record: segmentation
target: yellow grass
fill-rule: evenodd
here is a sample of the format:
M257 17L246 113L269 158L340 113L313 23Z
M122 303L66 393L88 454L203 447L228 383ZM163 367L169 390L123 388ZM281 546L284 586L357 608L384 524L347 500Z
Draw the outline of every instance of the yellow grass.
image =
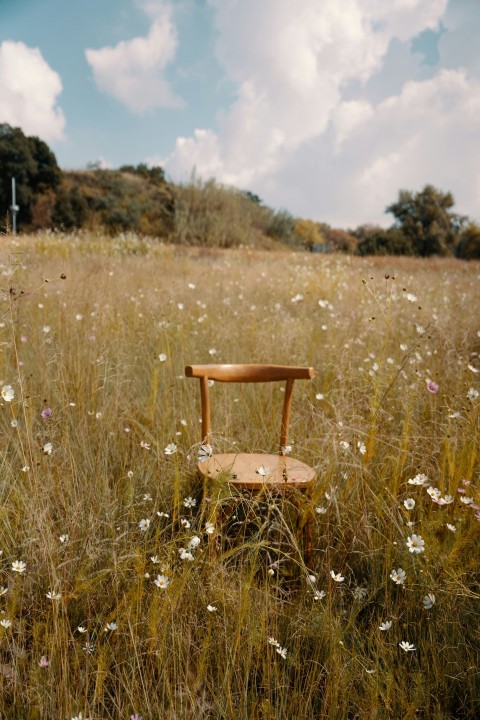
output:
M0 420L1 445L0 584L7 590L0 599L0 637L0 717L8 718L97 718L238 719L475 718L480 711L479 630L479 427L480 387L480 265L449 260L375 259L272 252L186 250L129 236L107 241L99 235L2 237L2 326L0 330L0 380L14 389L14 399L2 401ZM316 467L318 479L313 495L315 564L307 569L295 532L296 512L290 500L264 495L255 501L233 495L227 483L218 483L203 500L194 472L200 437L198 382L182 377L185 364L214 362L266 362L315 366L316 379L296 384L291 433L295 456ZM280 385L244 387L216 383L212 390L214 448L276 451L282 398ZM192 560L181 560L179 552L196 534L201 540ZM406 539L415 532L425 540L424 553L409 553ZM430 486L455 499L443 506L431 501ZM220 526L221 507L235 508L227 526ZM406 572L405 584L396 584L389 575L400 567ZM424 487L407 483L421 472L429 478ZM171 580L165 589L154 584L158 574ZM14 560L27 563L24 574L12 570ZM422 600L432 592L436 604L425 610ZM207 520L216 525L213 536L204 532ZM438 393L427 392L428 380L438 383ZM175 455L163 452L170 442L178 445ZM400 648L401 641L414 644L412 653ZM416 500L413 510L403 506L407 497ZM197 501L191 509L183 504L189 495ZM336 583L330 571L345 577Z

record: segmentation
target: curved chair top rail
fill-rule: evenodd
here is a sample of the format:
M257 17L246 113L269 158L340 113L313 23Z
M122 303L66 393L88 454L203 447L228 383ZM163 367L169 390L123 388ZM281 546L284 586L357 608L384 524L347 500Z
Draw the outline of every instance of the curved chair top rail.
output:
M264 382L303 379L312 379L315 374L313 367L298 367L278 365L260 364L208 364L204 365L190 365L185 367L185 376L195 378L206 378L217 381L224 382Z

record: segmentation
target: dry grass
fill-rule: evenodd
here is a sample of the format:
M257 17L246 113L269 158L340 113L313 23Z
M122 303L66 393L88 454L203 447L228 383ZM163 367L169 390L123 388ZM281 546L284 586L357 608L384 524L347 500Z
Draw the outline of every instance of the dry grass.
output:
M0 550L1 617L12 625L0 628L0 717L10 718L121 718L216 719L476 718L480 710L479 633L479 407L480 374L479 265L447 260L375 259L283 253L186 250L161 246L130 235L108 243L95 234L66 237L45 234L21 239L2 238L1 385L12 385L16 396L1 406ZM193 473L200 434L198 384L182 377L185 363L220 362L266 362L314 365L317 375L313 383L297 383L291 431L295 454L319 470L315 493L314 567L306 568L293 530L294 514L289 500L263 496L257 502L236 498L237 518L220 536L218 517L222 504L233 502L227 484L214 486L205 502ZM282 395L277 384L252 389L218 384L212 390L216 448L275 449ZM180 559L179 551L196 534L201 540L192 561ZM413 532L425 539L425 553L409 553L406 542ZM443 506L433 502L426 489L431 485L455 499ZM424 488L406 482L420 472L429 478ZM389 575L401 566L407 575L400 586ZM436 602L430 610L423 607L423 598L433 592ZM160 574L171 582L164 590L152 582ZM24 574L11 569L16 559L27 563ZM273 636L286 651L285 659L268 640ZM207 520L217 524L213 536L204 532ZM427 380L438 382L438 393L427 392ZM408 654L398 646L404 640L416 648ZM164 455L168 443L177 443L177 453ZM183 505L188 495L198 502L192 509ZM403 505L408 497L417 502L411 511ZM40 417L45 407L54 410L50 418ZM55 601L45 596L50 590L62 596ZM378 629L385 620L393 623L388 631ZM335 583L331 570L345 578ZM326 596L315 601L315 588Z

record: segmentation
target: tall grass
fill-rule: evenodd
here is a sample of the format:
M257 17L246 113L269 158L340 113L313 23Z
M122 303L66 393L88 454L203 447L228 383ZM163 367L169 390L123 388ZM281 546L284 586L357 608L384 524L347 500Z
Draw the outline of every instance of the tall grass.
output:
M479 435L480 379L479 264L449 260L375 259L241 251L188 250L154 244L128 234L108 244L100 235L44 235L2 240L0 374L5 396L0 413L1 450L0 583L6 591L0 598L0 717L14 718L122 718L215 719L476 718L480 709L479 644ZM317 468L313 499L299 498L300 512L314 511L314 561L305 566L301 536L297 538L295 498L263 494L256 498L242 497L221 480L202 494L194 473L200 438L198 386L183 376L184 364L213 362L265 362L314 365L317 377L310 383L297 383L291 433L295 455ZM283 396L279 385L247 387L217 384L212 389L214 448L275 451ZM424 553L410 553L406 542L415 533L425 541ZM402 585L390 578L400 567L407 575ZM407 483L420 474L426 475L425 485ZM27 564L24 573L11 568L16 560ZM424 597L435 595L433 607L424 608ZM181 547L195 559L181 559ZM201 543L190 550L194 535ZM164 453L173 442L177 452Z

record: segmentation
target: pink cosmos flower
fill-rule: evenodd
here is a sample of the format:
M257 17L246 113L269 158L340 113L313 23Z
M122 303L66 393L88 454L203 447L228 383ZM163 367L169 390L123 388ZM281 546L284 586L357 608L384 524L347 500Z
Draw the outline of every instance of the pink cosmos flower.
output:
M39 665L41 668L45 668L49 667L49 662L46 656L43 656L40 658Z
M53 411L52 409L47 407L48 408L44 408L41 412L41 416L43 419L47 419L51 417L53 413Z
M438 384L431 380L427 382L427 389L429 393L435 394L438 392L439 388Z

